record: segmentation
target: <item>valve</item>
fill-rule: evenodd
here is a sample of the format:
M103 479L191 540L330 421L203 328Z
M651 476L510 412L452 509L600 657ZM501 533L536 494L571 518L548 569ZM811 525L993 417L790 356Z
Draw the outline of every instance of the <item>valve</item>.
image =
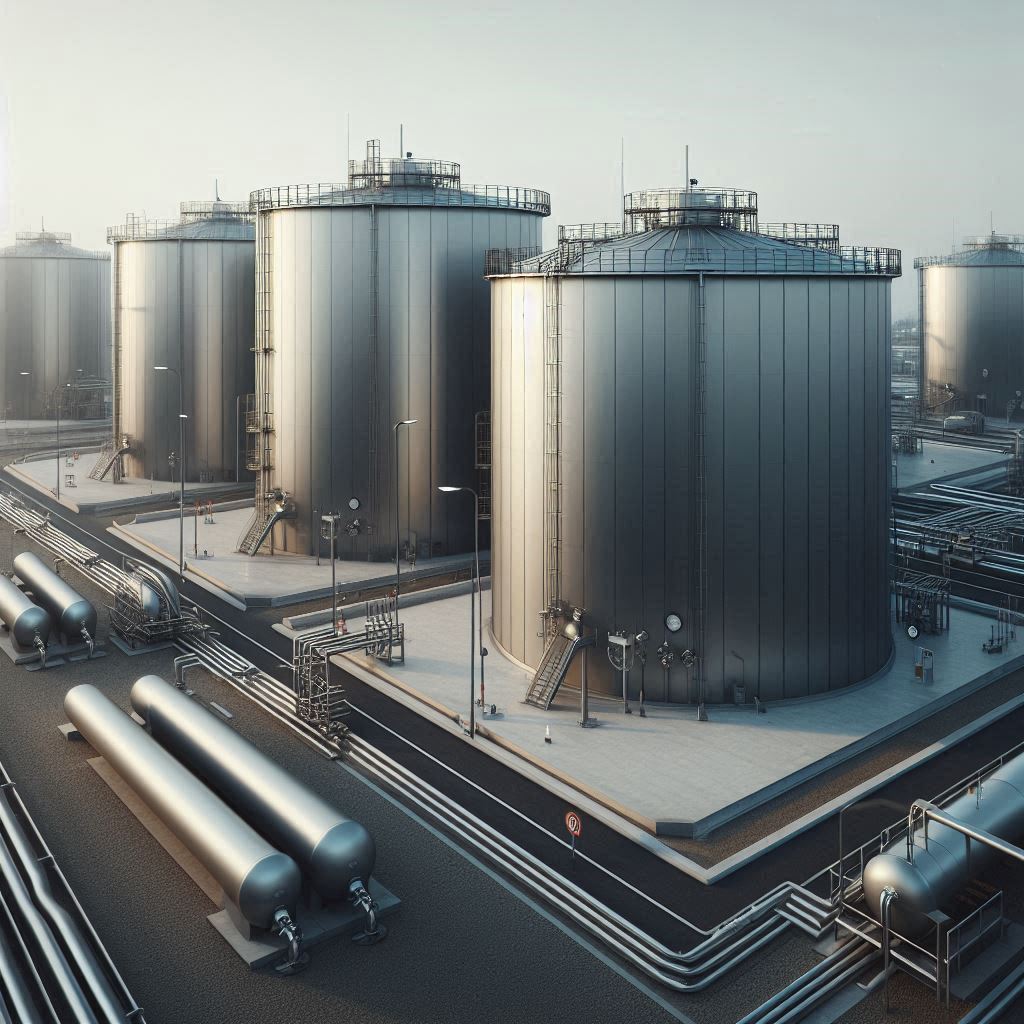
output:
M361 880L357 879L350 884L349 890L351 899L355 907L362 910L366 916L365 926L363 930L354 935L352 941L362 945L372 945L383 940L387 934L387 927L377 922L377 905Z
M297 973L303 970L310 962L309 955L302 951L302 935L300 927L292 920L286 908L281 907L274 913L274 931L288 942L288 950L287 959L282 963L275 966L275 972L283 976Z
M657 649L656 654L662 667L667 670L670 669L675 660L676 655L674 649L666 640Z
M80 628L80 633L89 650L88 658L92 658L94 656L95 648L95 642L84 625Z
M47 649L45 644L39 634L35 632L33 639L34 644L39 652L40 660L42 669L46 667Z

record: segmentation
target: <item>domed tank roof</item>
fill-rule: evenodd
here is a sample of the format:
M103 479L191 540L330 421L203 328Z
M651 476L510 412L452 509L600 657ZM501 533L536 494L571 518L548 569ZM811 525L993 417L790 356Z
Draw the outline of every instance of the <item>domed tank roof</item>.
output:
M86 250L72 246L70 233L41 232L20 232L16 234L15 245L0 248L0 257L29 258L56 258L110 260L109 253Z
M582 225L560 230L558 248L544 253L515 255L503 265L497 255L489 264L489 273L642 274L692 274L697 273L755 275L795 274L900 276L901 271L899 250L840 246L836 225L774 224L758 229L756 192L721 188L646 190L625 196L623 225Z
M148 220L144 217L129 213L124 224L108 227L107 242L146 240L196 240L255 241L254 217L247 203L233 203L216 200L214 201L184 202L180 203L180 217L178 221Z
M348 181L344 183L325 183L264 188L250 194L250 207L253 211L314 206L336 207L373 205L394 206L476 207L516 210L550 216L550 194L537 189L517 186L464 184L461 180L461 166L454 162L414 157L410 152L400 158L381 158L379 140L368 140L366 159L349 161Z
M993 232L988 235L967 237L960 249L944 256L919 258L914 261L915 270L935 266L1024 266L1024 236L999 234Z

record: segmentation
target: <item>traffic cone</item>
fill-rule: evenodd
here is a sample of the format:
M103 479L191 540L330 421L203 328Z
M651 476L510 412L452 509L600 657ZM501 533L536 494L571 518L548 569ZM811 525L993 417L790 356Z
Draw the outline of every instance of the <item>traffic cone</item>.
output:
M552 740L550 730L550 726L546 724L545 731L545 737L544 742L548 744L552 744Z

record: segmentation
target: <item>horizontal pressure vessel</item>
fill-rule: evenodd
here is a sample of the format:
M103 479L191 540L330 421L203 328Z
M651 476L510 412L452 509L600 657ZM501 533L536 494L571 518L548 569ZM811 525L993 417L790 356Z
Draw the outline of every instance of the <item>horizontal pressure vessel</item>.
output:
M893 887L900 897L893 905L892 924L897 932L912 937L926 930L930 923L926 915L937 910L948 912L949 905L971 878L981 877L999 855L992 848L974 840L968 845L968 838L957 830L933 821L928 823L926 846L923 826L915 831L913 839L913 859L908 861L905 837L896 841L868 862L863 873L863 886L870 913L878 919L882 892L887 887ZM1019 844L1024 837L1024 754L1009 761L983 782L980 792L966 793L942 810L952 818L1014 844Z
M85 683L70 689L63 704L68 717L85 738L213 876L247 921L257 927L272 928L276 910L286 909L293 920L301 889L301 874L292 858L274 848L95 687Z
M375 861L375 842L364 826L344 816L215 716L158 676L148 675L137 680L130 693L133 710L146 720L154 738L223 798L241 816L300 865L318 894L326 901L347 898L352 881L368 883Z
M97 632L97 614L92 604L52 570L34 553L24 550L13 561L13 571L32 593L40 606L48 612L55 628L67 638L79 638L84 627L94 639Z
M36 637L45 644L48 640L51 628L51 621L45 610L35 604L7 576L0 576L0 619L7 628L14 647L21 652L36 649Z

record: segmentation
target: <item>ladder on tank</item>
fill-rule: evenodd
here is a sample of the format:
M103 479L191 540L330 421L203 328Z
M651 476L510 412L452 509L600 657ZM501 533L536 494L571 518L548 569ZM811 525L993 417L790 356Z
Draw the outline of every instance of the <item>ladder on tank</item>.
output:
M294 507L289 508L286 502L283 507L274 499L265 497L254 512L253 516L238 543L238 551L251 557L256 555L278 521L295 517Z
M545 650L544 655L530 685L524 702L547 711L564 680L577 650L594 645L595 637L578 635L571 637L559 632L551 638Z

